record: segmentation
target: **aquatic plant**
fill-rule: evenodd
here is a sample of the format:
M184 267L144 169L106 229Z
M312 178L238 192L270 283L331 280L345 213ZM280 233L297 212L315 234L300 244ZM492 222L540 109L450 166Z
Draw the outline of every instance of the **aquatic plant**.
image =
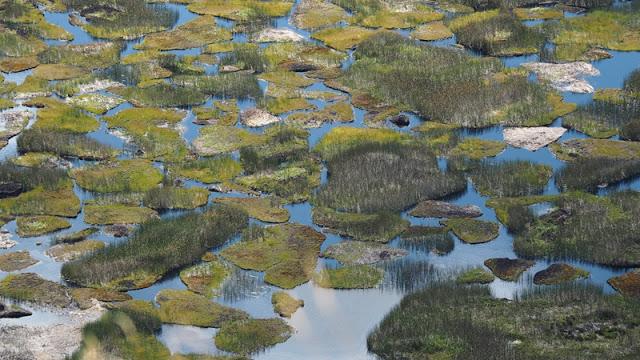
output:
M292 334L293 330L286 322L278 318L276 319L251 319L225 323L217 333L215 337L215 341L216 347L222 350L242 354L250 354L258 352L275 345L286 341Z
M364 289L376 287L383 279L383 271L375 267L368 265L353 265L344 267L323 269L314 275L314 283L321 287L337 289Z
M249 98L258 99L262 97L262 92L254 75L239 73L231 73L229 74L221 74L209 76L178 76L174 78L174 83L180 85L187 87L189 89L193 89L212 96L228 99L232 99L236 98L243 99Z
M240 149L240 157L243 168L248 174L250 174L265 170L278 168L282 164L291 163L302 160L309 157L308 142L307 138L309 133L306 130L291 126L276 125L267 129L265 132L266 139L260 144L245 146Z
M71 175L76 181L78 185L88 190L102 193L117 192L126 192L147 191L159 184L162 179L162 175L159 170L152 166L150 162L142 160L125 160L115 162L96 165L73 169Z
M361 43L356 54L356 61L338 81L352 89L359 89L382 101L414 110L426 119L470 127L483 127L500 123L508 125L524 125L547 124L563 113L558 113L562 102L540 85L529 82L525 74L514 71L503 71L503 65L494 58L475 57L455 50L418 44L393 33L380 33ZM431 66L425 67L425 62Z
M247 224L247 215L239 209L225 206L218 206L202 213L191 213L179 217L161 220L157 219L142 224L128 240L108 247L87 257L65 264L62 269L63 277L68 281L85 286L94 287L104 286L116 289L129 289L149 286L170 271L189 265L200 258L208 248L221 245Z
M327 184L320 188L314 199L316 205L344 211L355 212L402 211L422 200L440 198L464 190L467 182L461 174L451 171L443 172L438 168L436 158L424 146L369 143L340 153L332 157L328 164L329 178Z
M329 208L315 207L313 211L313 222L318 225L327 228L327 231L334 232L360 241L387 242L391 240L404 231L409 226L409 222L403 219L400 215L389 212L371 213L364 214L358 213L339 212Z
M493 163L488 161L483 161L476 167L472 166L471 177L475 188L482 194L486 196L499 197L509 197L535 195L542 193L553 172L551 166L537 164L526 161L506 161L497 163Z
M638 215L640 211L638 204L639 193L631 191L624 191L601 197L588 194L570 193L553 201L557 208L537 218L515 237L514 250L518 255L531 258L546 257L557 259L573 258L613 266L634 266L640 264L640 254L633 249L638 240Z
M590 285L571 285L541 288L525 292L514 301L506 301L492 297L488 287L455 285L451 282L436 282L419 291L404 298L367 337L368 350L384 359L440 357L462 359L524 359L588 357L597 354L598 358L613 359L628 356L638 351L635 344L637 332L624 330L628 326L634 327L639 315L637 302L604 294L602 290ZM597 327L584 327L589 323L598 323Z
M187 189L169 186L163 186L161 187L153 188L146 192L143 201L144 205L153 209L194 209L206 205L208 201L209 190L195 187Z

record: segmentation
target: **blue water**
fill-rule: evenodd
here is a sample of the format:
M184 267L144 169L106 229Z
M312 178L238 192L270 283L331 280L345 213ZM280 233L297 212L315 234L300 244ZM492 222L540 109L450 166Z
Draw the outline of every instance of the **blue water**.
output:
M376 289L343 291L319 288L310 282L288 291L293 296L305 301L305 305L286 321L297 330L288 341L256 355L256 359L367 359L371 357L366 350L366 335L405 294L387 278L382 286ZM445 273L481 265L489 257L516 257L512 246L513 238L502 225L498 238L488 243L473 245L465 243L456 238L454 250L443 256L412 249L409 259L431 263L439 272ZM244 310L256 317L274 317L270 295L278 289L264 283L262 273L235 269L223 290L223 295L213 301ZM164 325L158 337L174 353L219 353L212 340L217 330L175 325ZM594 62L601 74L588 80L596 88L620 88L625 77L640 65L640 52L611 52L613 58ZM27 250L41 262L23 271L37 273L48 279L60 281L60 265L44 254L50 241L57 233L34 238L19 239L15 233L15 222L10 222L4 228L12 233L19 243L16 247L1 252ZM565 166L546 147L535 152L508 146L493 161L523 160L549 165L556 171ZM508 282L497 279L489 285L495 297L512 298L524 289L532 287L533 274L549 265L550 261L540 260L516 282ZM284 206L291 214L290 222L308 225L327 235L322 249L346 239L337 235L325 232L311 222L312 206L306 202ZM497 221L495 212L485 205L487 198L479 194L469 180L466 192L449 199L453 203L462 205L475 204L483 211L482 219ZM606 283L607 279L627 271L576 261L568 261L591 272L590 279L584 280L601 286L608 292L614 292ZM158 291L165 288L184 289L184 285L175 272L149 288L128 292L136 299L154 300ZM74 35L73 44L84 44L101 40L93 38L81 29L68 23L68 13L45 13L46 19L64 28ZM322 137L333 128L339 126L364 127L365 110L353 107L355 121L344 124L325 123L321 127L309 130L309 145L312 149ZM127 143L107 129L101 115L101 127L88 135L117 149L125 149ZM180 123L183 137L189 145L193 142L202 126L193 124L194 113L186 107L184 119ZM498 126L480 130L462 130L460 136L503 141L502 128ZM179 14L173 29L196 17L184 4L166 4ZM292 30L314 43L322 44L310 38L311 33L294 27L289 16L275 19L275 26ZM525 62L538 61L537 55L502 58L506 67L516 67ZM40 309L34 309L34 316L21 321L37 323L53 321L51 313ZM410 217L407 210L402 215L414 225L436 226L439 220ZM618 189L640 190L640 179L599 191L603 194ZM58 233L66 233L86 228L83 212L71 220L72 227ZM565 100L583 104L591 101L592 95L563 93ZM398 128L388 122L385 126L407 132L423 121L414 114L406 113L410 120L409 127ZM15 137L0 153L0 160L16 156ZM21 83L31 71L4 75L8 81ZM455 38L432 42L422 42L433 46L449 47L455 45ZM122 55L133 54L140 39L126 42ZM178 56L200 55L200 48L170 51ZM95 195L76 186L74 190L83 202L92 199ZM94 238L110 243L121 241L101 230ZM304 90L340 92L328 88L320 81ZM587 137L583 134L570 130L559 141ZM255 100L238 101L239 107L244 110L255 106ZM226 19L216 18L218 26L233 28L234 22ZM556 194L558 190L551 179L545 190L544 194ZM108 112L106 116L113 115L133 105L125 103ZM347 60L343 61L342 68L346 69L354 62L353 51L349 51ZM210 201L219 196L248 196L240 193L223 194L210 193ZM241 42L249 41L246 34L237 33L232 41ZM336 265L335 261L318 259L318 267ZM321 110L327 104L320 100L312 100L313 104ZM185 186L190 187L207 185L194 181L186 181ZM207 74L216 74L217 65L207 67ZM161 215L166 217L177 216L181 212L169 211ZM91 162L72 161L74 168ZM439 167L446 168L446 159L439 158ZM328 173L323 168L322 183L327 181ZM558 119L551 126L560 127L563 119ZM398 246L399 240L395 239L389 245ZM536 211L545 211L544 205L539 205ZM210 107L214 99L209 99L205 105ZM131 157L129 153L122 153L121 158ZM409 31L397 31L407 37ZM266 82L261 82L262 89L266 91ZM526 25L538 25L537 20ZM265 129L250 129L259 133Z

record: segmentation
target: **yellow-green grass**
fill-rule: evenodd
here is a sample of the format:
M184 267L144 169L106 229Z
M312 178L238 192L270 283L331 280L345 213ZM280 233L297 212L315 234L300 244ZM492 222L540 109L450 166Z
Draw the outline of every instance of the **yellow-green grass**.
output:
M36 56L22 56L20 57L7 57L0 59L0 71L8 73L20 72L26 70L31 69L39 65L38 60Z
M53 46L49 47L38 55L38 58L41 63L63 64L81 67L88 69L98 69L105 68L118 63L122 46L121 42L97 42L93 43L78 45L70 45Z
M321 126L326 122L350 122L354 120L353 107L347 102L338 102L336 103L327 105L325 108L317 111L295 113L288 116L285 120L285 122L301 126L305 128L316 128Z
M100 225L123 224L139 224L151 219L157 217L157 213L151 209L142 207L116 204L114 205L86 205L84 208L84 221L89 224Z
M478 138L465 138L463 141L459 142L455 148L453 148L449 154L451 156L463 156L475 160L479 160L486 157L494 157L501 153L506 148L506 144L500 141L486 140Z
M287 222L290 216L288 211L282 207L282 200L274 197L252 197L246 198L225 197L221 198L216 198L213 202L231 205L240 207L247 212L249 216L258 220L271 223L280 223Z
M74 217L80 212L80 201L75 194L70 183L57 189L46 189L39 187L12 198L0 199L0 215L24 216L33 215L47 215L67 217Z
M39 262L30 256L30 253L27 251L18 251L14 252L0 254L0 271L7 272L12 272L22 270L27 268Z
M217 125L213 125L202 128L198 137L194 140L193 144L197 153L202 156L209 156L232 152L238 150L243 147L262 143L265 140L263 136L252 133L247 130L234 127L221 126Z
M160 318L163 323L204 327L219 327L227 322L248 319L248 314L243 311L231 308L218 304L203 296L186 290L162 289L156 296L156 302L160 305L159 312Z
M256 10L272 17L276 17L285 16L291 9L293 2L289 1L269 1L247 0L197 0L192 2L188 5L188 9L195 13L203 15L211 15L239 21L247 20L250 14Z
M138 192L147 191L159 184L162 179L162 173L151 164L151 162L143 160L123 160L82 167L71 170L71 175L79 186L83 188L91 191L103 193L126 192Z
M209 297L220 295L220 288L229 274L229 267L217 258L211 261L195 265L181 271L180 272L179 276L181 280L187 287L190 291Z
M304 29L317 29L327 27L348 19L348 13L342 8L332 3L321 0L303 0L298 5L292 16L292 22L298 27Z
M309 79L294 72L280 71L275 72L271 72L260 74L259 77L260 79L282 86L289 87L306 87L311 85L315 82L313 79Z
M382 281L383 275L383 271L375 267L367 265L355 265L353 266L348 266L335 269L324 269L314 275L314 283L321 287L339 289L359 289L374 288Z
M399 11L381 10L374 14L363 18L360 22L360 24L367 27L391 29L401 29L412 28L418 25L434 21L443 20L444 15L435 11L427 6L420 6L414 11Z
M441 221L442 224L450 228L458 238L467 243L471 244L475 244L488 242L498 237L499 233L499 224L483 220L469 219L463 219L450 219Z
M171 172L178 176L199 181L205 183L209 183L226 182L231 180L242 173L242 164L229 156L220 156L222 157L207 158L179 163L174 165L169 168Z
M353 48L368 38L377 33L377 31L357 26L348 26L346 27L325 29L312 34L312 38L322 41L328 46L337 50L345 51Z
M455 32L471 24L477 23L494 18L500 14L500 10L491 10L487 11L477 12L455 18L449 22L448 26L451 31Z
M461 284L485 284L493 282L495 280L495 276L490 272L481 267L477 267L465 271L456 277L456 283Z
M125 293L106 289L80 288L72 288L70 291L70 295L81 309L87 309L94 306L93 299L103 302L124 302L132 299L132 297Z
M418 27L411 33L411 37L415 39L426 41L432 41L445 39L453 37L454 34L449 29L442 21L435 21L430 23L425 24Z
M17 232L20 237L31 237L38 236L64 229L71 227L71 224L65 219L59 217L43 215L35 216L18 217L16 220Z
M84 133L96 130L99 126L99 122L93 117L84 113L80 109L50 98L37 98L29 101L28 105L44 106L37 113L37 119L32 128L54 131L66 131L76 133Z
M514 14L521 20L543 20L560 19L564 17L563 11L559 8L545 7L534 7L532 8L517 8L513 10Z
M231 32L223 28L217 26L213 16L200 16L170 31L156 33L146 36L143 42L135 47L139 49L168 50L184 49L200 47L213 43L230 40L232 39Z
M266 101L266 110L270 113L275 115L279 115L285 113L297 111L308 110L312 110L317 107L311 103L303 98L272 98Z
M62 308L70 306L73 302L69 296L66 288L58 283L43 279L38 275L33 273L8 274L0 283L0 297L7 298L18 301L28 302L46 306L52 306Z
M275 312L284 317L290 318L292 314L296 312L298 308L304 306L304 301L296 299L287 293L283 291L277 291L272 294L272 299L271 299Z
M209 190L197 187L191 188L181 188L166 186L157 188L154 188L148 191L145 195L143 202L145 206L158 210L163 209L194 209L206 205L208 201Z
M412 141L412 137L406 134L388 129L372 129L362 128L339 127L331 129L319 142L313 151L317 152L326 160L330 159L340 153L363 144L370 143L388 144L401 143L407 143Z
M41 64L33 70L33 76L51 81L52 80L65 80L79 77L87 74L89 72L82 68L75 66L63 64Z
M250 354L258 352L275 345L286 341L293 334L293 329L285 322L281 319L252 319L242 321L230 322L223 325L215 337L215 344L217 348L224 351L242 354Z
M550 148L553 154L558 158L564 161L570 161L582 158L596 158L609 159L634 160L640 158L640 143L605 139L574 139L563 142L551 144Z

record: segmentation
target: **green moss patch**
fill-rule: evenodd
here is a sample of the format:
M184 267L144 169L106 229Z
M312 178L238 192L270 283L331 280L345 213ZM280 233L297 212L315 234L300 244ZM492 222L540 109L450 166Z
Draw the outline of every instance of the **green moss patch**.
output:
M563 11L559 8L547 7L533 7L531 8L518 8L513 10L517 18L523 20L543 20L560 19L564 17Z
M506 148L506 144L500 141L484 140L477 138L465 138L464 140L457 144L457 146L450 151L449 156L463 156L471 159L478 160L487 157L494 157L501 153Z
M30 256L29 251L17 251L8 253L0 254L0 271L8 272L12 272L22 270L27 268L39 262Z
M275 98L267 100L266 107L267 111L272 114L277 115L295 111L312 110L316 108L316 107L305 99L301 98Z
M219 327L227 322L247 319L249 315L242 311L223 306L214 302L203 296L189 291L182 290L162 289L156 296L156 302L160 305L159 312L160 318L163 323L198 326L201 327Z
M54 244L61 244L65 243L70 244L80 241L84 240L88 237L98 232L100 230L95 227L91 227L70 233L59 235L54 238Z
M67 289L63 286L57 283L43 279L36 274L32 273L8 274L0 283L0 296L19 301L31 302L40 305L45 305L57 307L66 307L71 305L72 301L68 294Z
M248 269L260 271L265 271L265 282L284 288L292 288L308 281L312 276L320 250L320 246L325 239L323 235L306 226L293 224L286 224L267 227L263 229L253 228L245 233L242 241L222 250L221 255L243 269Z
M411 37L418 40L427 41L432 41L446 39L452 37L454 35L445 24L441 21L435 21L430 23L422 25L418 27L412 32Z
M584 60L588 61L593 60L589 53L593 48L602 48L623 51L629 51L640 50L640 40L637 35L640 28L635 20L638 15L637 11L628 12L605 10L596 10L582 17L564 19L560 23L553 39L556 46L554 54L556 59L564 61Z
M378 242L385 243L393 239L409 227L409 222L403 219L400 215L391 213L370 213L372 214L339 212L328 208L316 207L313 211L313 222L318 225L328 228L329 231L335 232L343 236L347 236L357 240Z
M377 32L374 30L356 26L346 26L348 27L326 29L312 34L312 37L323 42L328 46L337 50L345 51L353 48Z
M195 265L181 271L179 275L182 282L186 285L188 289L196 293L209 297L215 296L219 295L220 289L224 281L229 274L229 270L228 266L218 259L214 259L211 261L196 265Z
M319 185L320 180L319 167L318 163L314 161L300 164L301 166L294 165L277 170L267 170L263 171L236 179L237 183L253 190L276 195L290 202L302 202L308 200L311 194L312 189Z
M223 156L212 158L205 158L197 160L180 163L170 167L170 171L174 172L178 176L196 180L205 183L210 183L225 182L231 180L242 173L242 165L230 156Z
M286 341L292 335L293 329L287 323L280 319L252 319L242 321L232 322L224 324L216 335L215 340L216 347L224 351L242 354L252 354Z
M162 174L150 162L142 160L125 160L79 168L72 170L71 174L79 186L88 190L102 193L119 192L129 192L146 191L156 186L162 179Z
M555 263L543 270L536 273L533 280L534 284L555 285L583 278L587 278L589 276L589 272L563 263Z
M486 284L490 283L494 281L495 277L492 273L480 267L476 267L465 271L456 277L456 283L461 284Z
M165 32L161 32L148 35L141 44L136 46L139 49L170 50L194 48L204 46L208 44L227 40L231 40L232 36L228 30L217 26L214 17L210 16L201 16L182 25L173 30Z
M84 133L96 130L99 126L99 122L94 118L84 113L78 108L73 107L61 102L46 98L31 99L29 104L44 106L44 108L38 110L37 115L37 120L33 127L37 129L52 131L63 131L78 133Z
M348 16L347 12L339 6L331 3L317 0L303 0L297 5L296 9L291 18L293 23L298 27L304 29L317 29L330 26L342 21L347 20Z
M330 130L320 141L316 146L315 151L319 153L326 161L340 153L365 143L376 143L385 144L406 143L411 141L411 137L399 132L387 129L375 129L344 127L337 127Z
M371 15L364 17L360 22L363 26L376 28L395 29L402 29L411 28L424 23L435 21L443 19L444 15L435 11L427 6L418 6L414 11L397 11L381 10Z
M530 260L519 259L499 258L494 258L485 260L484 265L486 266L499 278L506 281L515 281L519 278L521 274L529 268L534 265L534 262Z
M487 221L472 219L463 219L450 219L442 221L443 225L447 226L453 231L456 236L466 243L475 244L488 242L496 238L499 234L499 225L495 223Z
M39 65L39 63L36 56L25 56L23 57L7 57L0 59L0 71L4 72L9 73L19 72L34 68Z
M324 269L314 275L314 283L321 287L339 289L359 289L374 288L382 281L383 275L383 271L377 268L367 265L353 265L355 266L350 266L333 269Z
M206 205L208 201L209 192L205 189L196 187L187 189L167 186L163 186L163 187L151 189L145 195L142 203L146 206L156 210L165 209L194 209Z
M560 160L570 161L575 159L586 158L619 159L626 160L634 160L640 158L640 143L613 140L599 139L572 139L567 141L550 145L551 150Z
M283 291L277 291L272 294L272 302L275 312L284 317L289 318L296 312L298 308L304 306L304 301L296 299L287 293Z
M286 16L293 6L293 2L287 1L280 1L234 0L208 0L191 3L188 7L189 10L198 14L208 15L212 15L239 21L244 21L248 20L250 16L254 16L256 12L260 14L264 14L271 17L277 17Z
M80 211L80 202L70 185L55 189L46 189L39 187L12 198L0 199L0 214L8 214L16 216L45 215L68 217L75 217Z
M240 198L224 197L226 198L216 198L213 202L230 205L238 206L247 212L249 216L261 221L271 223L280 223L287 222L290 216L288 211L281 206L282 202L280 199L271 197L262 197Z
M242 147L261 143L263 139L261 135L254 134L244 129L239 128L213 125L202 128L198 137L194 140L193 144L197 153L202 156L210 156L234 151L238 150Z
M339 102L334 104L330 104L321 110L316 111L295 113L288 116L285 120L285 122L301 126L307 128L317 128L328 122L339 122L341 123L350 122L354 120L353 110L350 104L346 102Z
M148 208L135 206L113 204L115 205L86 205L84 208L84 219L86 223L97 225L122 224L139 224L158 216L154 210Z
M96 240L83 240L70 244L61 244L55 245L49 248L46 253L56 261L61 262L69 261L94 252L104 248L106 243Z
M68 221L62 218L51 216L42 215L38 216L19 217L16 221L18 235L22 237L29 237L38 236L71 227L71 225Z

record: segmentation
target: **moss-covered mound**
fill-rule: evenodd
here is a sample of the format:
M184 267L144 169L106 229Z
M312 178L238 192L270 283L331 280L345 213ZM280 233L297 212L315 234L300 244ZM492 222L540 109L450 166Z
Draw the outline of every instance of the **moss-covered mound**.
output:
M17 218L16 222L18 235L22 237L29 237L38 236L71 227L71 224L65 219L53 216L39 215L41 216L30 216Z
M314 275L314 283L324 288L345 289L363 289L376 287L383 280L383 271L375 267L367 265L356 265L330 269L324 269Z
M534 262L530 260L520 259L498 258L493 258L485 260L484 265L488 267L496 276L503 280L508 281L515 281L519 278L521 274L529 268L534 265Z
M640 299L640 273L636 270L630 271L622 275L610 278L608 282L612 287L622 294L633 298Z
M192 161L183 162L170 167L170 172L175 173L177 176L195 180L205 183L225 182L230 180L241 174L242 170L241 164L230 156L220 156L222 157L204 158Z
M71 305L72 301L67 291L67 288L57 283L43 279L38 275L34 273L22 273L7 275L0 283L0 297L4 297L19 301L31 302L39 305L43 305L59 307L66 307Z
M245 213L236 208L224 207L217 207L202 213L192 213L179 217L160 220L156 219L142 224L128 240L110 246L87 257L65 264L62 269L62 275L68 281L87 287L104 287L116 289L132 289L148 287L168 272L191 264L201 258L208 248L221 245L247 224L248 219Z
M201 294L207 297L215 296L219 294L219 290L229 274L229 266L218 259L213 259L213 260L203 263L195 265L181 271L179 275L182 282L186 285L188 289L196 293Z
M325 239L323 235L306 226L294 224L273 225L265 228L252 227L244 233L241 241L223 250L220 254L241 268L261 271L265 271L265 282L284 288L292 288L306 282L312 277L320 250L320 246Z
M589 272L563 263L555 263L543 270L536 273L533 280L535 284L555 285L571 281L582 278L585 278L589 276Z
M114 162L79 168L72 170L71 175L82 188L92 191L104 193L119 192L129 192L146 191L156 186L162 179L162 174L150 162L142 160L124 160Z
M168 186L163 186L163 187L151 189L145 195L143 199L143 204L148 207L158 210L163 209L194 209L206 205L208 201L209 192L205 189L196 187L188 189Z
M259 144L263 141L263 137L252 133L243 129L232 127L213 125L201 129L199 136L195 139L193 144L197 153L202 156L209 156L236 151L243 147L255 144Z
M304 301L296 299L287 293L283 291L279 291L272 294L272 302L275 312L284 317L290 318L292 314L296 312L298 308L304 306Z
M456 277L456 284L485 284L493 282L495 280L495 276L490 272L481 267L477 267L465 271Z
M275 345L286 341L293 334L293 329L281 319L251 319L242 321L232 322L224 324L216 335L215 340L216 347L222 350L242 354L249 354L258 352Z
M584 285L577 285L549 288L525 293L515 301L506 301L492 297L487 287L469 287L445 283L432 285L405 298L380 324L369 336L367 341L368 349L384 359L405 358L514 359L590 358L613 359L631 357L639 350L634 339L638 338L637 323L639 314L637 302L603 294L602 290Z
M56 154L62 157L68 157L77 158L85 160L104 160L115 156L118 151L91 138L83 134L68 132L52 131L45 129L26 129L17 140L18 151L21 153L35 152Z
M387 212L368 214L340 212L327 208L316 207L313 211L313 222L318 225L325 227L330 231L362 241L369 241L386 243L394 238L408 228L409 222L403 219L400 215Z
M496 238L499 234L499 225L495 223L487 221L472 219L449 219L441 222L443 224L450 228L458 238L467 243L474 244L487 242Z
M271 223L281 223L289 221L289 212L281 206L283 202L279 199L274 197L260 197L240 198L227 197L223 198L216 198L213 202L231 205L240 207L247 212L249 216L261 221Z
M640 143L627 141L623 141L603 139L573 139L560 143L553 143L550 147L553 153L560 159L566 161L570 161L578 159L591 158L598 158L610 160L636 160L640 159Z
M156 302L160 305L159 312L160 318L163 323L166 323L204 327L219 327L226 322L247 319L249 315L242 311L223 306L213 302L204 296L193 293L189 291L181 290L163 289L156 296Z
M91 205L87 204L84 208L84 221L89 224L96 225L129 224L138 224L157 217L158 215L154 210L143 207L119 204L107 205Z

